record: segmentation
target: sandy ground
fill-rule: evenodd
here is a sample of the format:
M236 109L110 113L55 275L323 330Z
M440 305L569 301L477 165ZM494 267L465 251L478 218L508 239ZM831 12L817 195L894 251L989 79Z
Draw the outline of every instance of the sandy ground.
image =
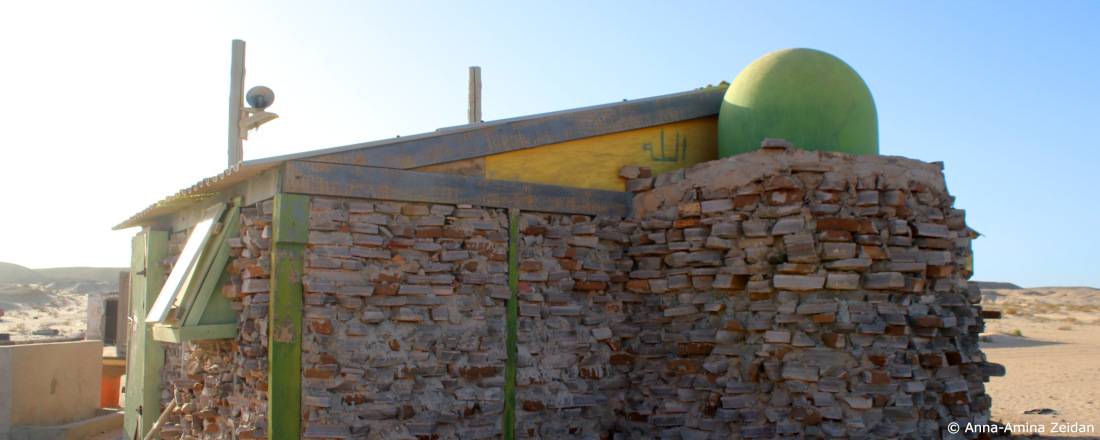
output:
M1006 377L994 377L986 384L988 393L993 397L993 419L1016 425L1030 425L1022 428L1029 432L1038 432L1041 425L1043 437L1061 438L1100 439L1100 296L1095 288L1069 292L1065 289L1035 289L984 291L986 309L1001 310L1004 317L1000 320L988 320L981 347L989 361L1004 365L1007 371ZM1076 427L1090 432L1053 432L1057 429L1071 430ZM1028 415L1024 412L1042 412Z
M108 432L92 437L85 439L88 440L125 440L125 435L124 430L120 428L116 430Z
M48 286L30 285L0 285L0 308L6 309L4 316L0 316L0 333L9 333L11 340L16 341L68 338L80 336L86 331L88 293L69 290L51 290ZM58 329L58 335L34 335L35 330Z

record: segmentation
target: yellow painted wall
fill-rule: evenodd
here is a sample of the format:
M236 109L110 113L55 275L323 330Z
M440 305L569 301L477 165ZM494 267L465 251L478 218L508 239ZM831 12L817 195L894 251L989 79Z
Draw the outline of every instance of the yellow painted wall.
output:
M491 179L621 191L625 190L625 181L617 176L622 166L630 164L651 168L654 176L717 158L717 115L653 127L554 144L485 157L485 176Z

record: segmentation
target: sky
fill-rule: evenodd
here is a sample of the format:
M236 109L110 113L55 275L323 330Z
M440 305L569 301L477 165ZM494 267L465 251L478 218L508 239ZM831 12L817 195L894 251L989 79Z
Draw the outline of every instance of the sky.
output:
M971 226L985 235L974 242L976 280L1013 282L1023 286L1100 286L1096 252L1100 245L1100 169L1100 1L870 2L651 2L645 1L451 2L85 2L0 2L0 260L35 268L67 266L128 266L130 239L139 229L109 230L150 204L225 169L231 39L247 41L245 88L265 84L277 94L271 111L281 115L245 141L245 160L427 132L466 123L468 66L482 66L484 121L682 92L733 78L752 61L773 51L801 46L830 52L851 65L869 85L878 109L881 154L944 162L947 184Z

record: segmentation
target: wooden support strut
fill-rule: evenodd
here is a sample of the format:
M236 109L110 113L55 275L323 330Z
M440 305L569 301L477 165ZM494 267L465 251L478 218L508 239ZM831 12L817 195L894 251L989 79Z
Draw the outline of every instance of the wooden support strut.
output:
M519 267L518 260L519 224L520 210L512 207L509 211L508 283L511 293L506 312L506 346L505 387L504 417L503 426L505 440L511 440L515 438L515 420L518 353L517 349L518 337L518 285Z
M143 440L152 440L159 432L167 420L168 416L177 409L178 405L176 399L172 399L164 411L155 422L149 431L143 438Z
M273 235L271 249L272 263L268 335L269 340L268 371L268 412L269 440L299 439L301 430L301 380L303 288L302 284L303 264L308 233L309 197L301 195L277 194L274 201Z
M369 167L298 161L291 161L286 164L283 179L283 191L289 193L401 201L455 204L468 204L487 207L512 207L531 211L610 216L624 218L631 214L632 193L488 179L483 178Z

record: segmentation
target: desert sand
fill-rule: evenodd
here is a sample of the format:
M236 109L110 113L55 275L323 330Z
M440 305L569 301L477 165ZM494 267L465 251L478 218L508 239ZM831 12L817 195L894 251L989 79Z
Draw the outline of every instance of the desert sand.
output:
M33 269L10 263L0 263L0 309L5 311L0 318L0 333L8 333L11 341L43 340L81 337L86 330L88 294L117 292L119 271L124 268L97 268L85 267Z
M0 308L5 309L5 314L0 319L0 333L9 333L11 341L41 340L76 337L82 335L86 328L88 294L67 289L55 291L45 286L33 284L0 285ZM35 330L41 333L51 329L56 330L58 334L34 334Z
M983 302L986 310L1002 310L1003 318L999 320L987 320L981 346L989 361L1005 365L1007 376L993 378L985 385L993 400L993 420L1016 425L1030 425L1025 429L1034 432L1039 425L1045 428L1042 437L1061 438L1100 439L1100 290L1089 288L1033 288L1029 289L983 289ZM1075 424L1092 430L1086 433L1052 432L1056 429L1072 430Z

